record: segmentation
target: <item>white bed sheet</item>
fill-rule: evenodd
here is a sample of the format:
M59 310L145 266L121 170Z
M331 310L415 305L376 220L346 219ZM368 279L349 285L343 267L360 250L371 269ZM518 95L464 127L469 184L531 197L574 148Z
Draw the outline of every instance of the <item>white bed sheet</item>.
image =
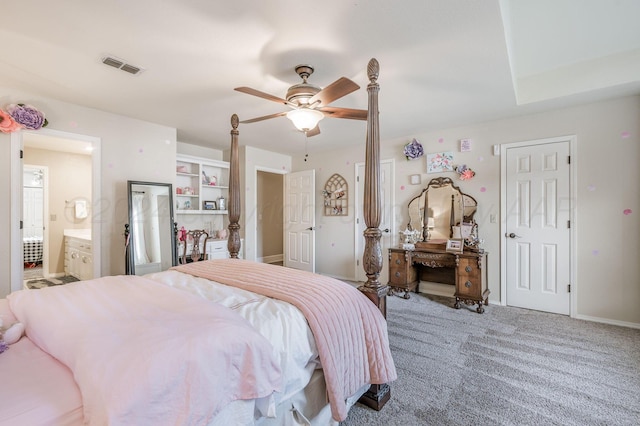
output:
M191 293L223 305L235 311L251 323L254 328L271 342L279 357L280 364L283 374L284 392L275 395L275 405L287 399L304 388L309 381L315 369L320 367L318 355L313 335L302 312L291 304L259 295L255 293L221 284L175 271L170 270L162 272L144 275L145 277Z

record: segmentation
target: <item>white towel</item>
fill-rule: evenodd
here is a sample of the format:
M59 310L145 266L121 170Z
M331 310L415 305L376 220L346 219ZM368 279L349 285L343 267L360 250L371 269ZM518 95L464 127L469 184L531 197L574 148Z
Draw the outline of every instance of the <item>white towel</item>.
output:
M83 219L87 217L88 216L86 200L79 200L75 201L75 215L76 219Z

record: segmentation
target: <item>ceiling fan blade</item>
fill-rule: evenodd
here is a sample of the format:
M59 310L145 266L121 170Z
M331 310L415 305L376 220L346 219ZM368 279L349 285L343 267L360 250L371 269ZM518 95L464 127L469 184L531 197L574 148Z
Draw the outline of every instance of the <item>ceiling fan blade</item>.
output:
M309 99L309 104L312 104L318 101L320 102L320 106L324 106L360 88L356 83L345 77L342 77L337 80L326 87Z
M319 125L316 125L314 128L308 131L307 130L306 136L309 137L315 136L320 134L320 130Z
M287 114L287 112L279 112L281 113L277 113L268 115L240 121L240 123L246 124L248 123L252 123L282 116L283 116Z
M361 120L367 120L368 111L366 110L336 107L322 107L316 109L322 111L327 117L334 118L339 118Z
M233 90L259 97L275 102L287 105L289 105L288 101L279 97L247 87L238 87Z

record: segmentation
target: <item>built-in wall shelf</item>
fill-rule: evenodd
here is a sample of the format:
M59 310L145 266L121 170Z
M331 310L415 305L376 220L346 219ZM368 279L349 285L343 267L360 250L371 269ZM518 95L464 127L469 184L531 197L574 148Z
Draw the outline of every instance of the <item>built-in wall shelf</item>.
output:
M197 229L204 229L208 231L224 229L227 224L227 204L229 189L229 162L179 154L176 157L176 166L174 192L174 200L176 217L179 227L184 226L186 230Z

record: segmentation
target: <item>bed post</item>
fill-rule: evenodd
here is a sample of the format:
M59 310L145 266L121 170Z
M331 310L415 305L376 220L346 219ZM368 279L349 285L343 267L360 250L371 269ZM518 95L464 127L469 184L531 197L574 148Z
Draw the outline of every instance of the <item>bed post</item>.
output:
M368 97L368 109L364 185L364 203L363 210L365 223L367 227L364 233L365 243L363 259L363 265L367 278L367 282L359 288L381 311L386 318L386 296L388 287L378 281L383 262L382 257L380 240L382 233L379 228L382 213L381 204L380 170L378 100L379 85L377 81L380 66L375 58L370 60L367 69L370 82L367 87Z
M239 130L238 132L239 119L237 115L233 114L231 118L231 123L232 127L231 134L231 148L230 157L229 180L229 200L228 204L229 224L228 249L231 258L238 258L238 254L240 250L241 244L239 230L240 229L239 220L241 211L240 190L239 169L238 140Z
M364 219L367 227L364 233L365 243L363 259L363 265L367 278L367 282L358 288L381 310L386 319L386 299L388 287L378 281L383 262L380 241L382 233L379 228L382 213L381 204L380 167L380 144L378 100L379 85L377 81L379 73L379 62L373 57L368 64L367 71L370 82L367 87L368 97L368 107L364 187ZM373 384L369 389L358 401L376 410L380 410L390 398L390 388L388 384Z

